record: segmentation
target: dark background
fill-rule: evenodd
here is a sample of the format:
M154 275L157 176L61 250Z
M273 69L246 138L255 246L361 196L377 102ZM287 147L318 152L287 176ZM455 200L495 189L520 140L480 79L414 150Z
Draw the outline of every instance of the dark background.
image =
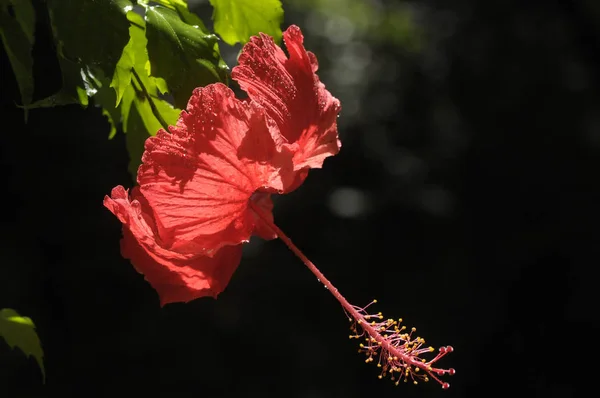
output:
M395 386L388 380L377 380L377 368L356 353L356 340L348 340L348 323L338 303L280 241L252 241L228 288L215 300L207 298L160 308L157 294L119 253L120 223L101 203L114 185L132 186L124 135L108 140L108 125L98 108L69 106L31 111L29 123L24 125L17 87L5 53L0 52L2 117L1 140L0 308L13 308L34 320L44 348L47 383L44 387L35 361L0 341L0 397L117 396L122 393L170 397L481 397L519 394L530 397L579 397L586 382L595 382L594 354L598 340L598 279L593 276L600 257L600 181L600 3L596 1L444 1L284 1L285 25L299 24L306 35L306 47L315 52L321 64L320 77L343 104L339 128L344 147L295 192L276 200L276 222L354 305L364 305L376 297L385 316L402 317L434 346L451 344L456 350L440 364L458 370L446 392L436 384ZM60 88L60 76L46 20L38 14L35 65L36 100ZM206 22L210 17L210 6L191 1ZM230 67L235 65L235 51L224 47Z

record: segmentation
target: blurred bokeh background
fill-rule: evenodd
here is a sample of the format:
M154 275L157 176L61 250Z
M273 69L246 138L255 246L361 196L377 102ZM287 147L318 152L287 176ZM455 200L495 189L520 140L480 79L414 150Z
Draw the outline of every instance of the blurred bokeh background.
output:
M302 27L306 47L318 55L320 78L343 105L339 126L343 150L312 173L302 188L276 201L276 222L356 306L377 298L383 315L402 318L433 346L451 344L456 350L440 364L458 370L446 392L433 382L416 386L377 379L378 369L356 353L356 340L348 340L348 322L338 303L280 241L252 241L228 288L215 300L207 298L160 308L156 293L119 253L120 224L101 204L114 185L132 186L123 134L107 140L108 125L99 108L71 106L31 111L28 125L16 105L19 93L5 53L0 51L2 103L0 253L0 308L11 307L35 320L46 356L47 385L43 386L35 362L0 341L0 397L92 396L229 397L349 398L368 397L485 397L519 393L531 397L576 397L591 374L587 374L598 339L598 279L592 276L600 257L600 181L600 2L595 0L523 1L432 0L410 1L358 0L284 0L285 23ZM60 75L49 35L39 35L35 47L36 99L60 88ZM191 8L209 23L211 10L207 1L189 1ZM233 67L239 48L223 47L227 63ZM41 15L37 32L50 31Z

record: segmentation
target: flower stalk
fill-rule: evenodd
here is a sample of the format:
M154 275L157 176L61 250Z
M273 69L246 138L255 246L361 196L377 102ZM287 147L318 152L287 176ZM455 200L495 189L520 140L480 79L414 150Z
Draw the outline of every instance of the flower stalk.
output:
M452 368L444 369L433 366L440 359L454 350L451 346L441 347L435 357L429 360L422 358L422 354L433 352L434 347L424 347L425 340L420 337L413 337L416 328L411 328L410 332L406 332L406 326L401 326L402 319L397 320L391 319L384 320L381 312L374 314L369 314L366 309L378 301L374 300L363 308L351 305L332 283L302 252L281 229L271 222L262 209L250 200L249 205L253 212L260 218L262 222L269 226L294 254L300 259L342 306L352 324L351 329L353 333L348 337L358 339L365 339L360 345L359 352L367 355L366 363L374 362L377 357L377 367L381 368L380 379L389 375L397 386L403 379L405 383L410 380L417 385L419 380L427 382L431 379L436 381L445 389L449 388L449 383L441 381L439 376L454 375L456 371Z

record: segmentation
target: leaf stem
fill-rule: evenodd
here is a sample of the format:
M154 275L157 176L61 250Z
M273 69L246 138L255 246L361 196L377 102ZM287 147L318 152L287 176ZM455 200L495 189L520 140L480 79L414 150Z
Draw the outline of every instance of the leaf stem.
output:
M136 71L135 68L131 68L132 73L141 88L142 92L148 101L151 108L153 114L166 132L169 132L169 126L160 113L157 108L152 98L146 88L142 82L140 77Z

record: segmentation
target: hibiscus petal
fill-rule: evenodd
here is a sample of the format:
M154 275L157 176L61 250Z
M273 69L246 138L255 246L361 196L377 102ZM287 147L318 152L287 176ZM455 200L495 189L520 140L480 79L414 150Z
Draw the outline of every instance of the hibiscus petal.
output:
M124 229L121 244L121 249L123 257L130 259L137 271L145 275L146 279L159 295L161 306L169 303L180 302L187 302L202 297L210 296L215 298L224 290L241 260L242 245L222 247L213 257L203 256L198 256L192 259L184 266L178 265L167 258L159 257L142 246L128 229Z
M152 222L152 218L147 203L141 194L134 189L131 202L127 192L121 185L112 190L111 197L105 196L104 205L119 218L123 225L123 238L121 242L121 250L124 257L130 259L137 271L145 275L145 278L159 294L161 305L173 302L186 302L200 297L209 296L215 297L224 290L241 259L241 245L223 247L212 257L174 252L163 247L161 241L155 234L156 229Z
M256 225L256 221L248 207L248 202L255 191L284 192L296 179L292 163L292 153L286 148L277 149L276 142L281 140L277 128L265 118L263 109L257 104L236 99L230 89L219 83L195 90L176 127L172 127L170 134L162 130L147 140L141 166L138 171L138 182L142 193L152 209L159 237L170 249L185 253L203 253L211 256L221 247L248 241Z
M239 65L233 68L232 76L248 94L250 98L263 106L266 110L269 117L273 119L290 146L287 147L294 152L294 170L305 168L320 168L325 158L337 154L341 146L337 131L337 116L341 109L339 101L330 94L314 72L319 68L315 55L306 51L303 45L303 34L297 26L291 26L282 34L289 54L289 59L269 36L263 34L252 38L244 47L238 60Z

